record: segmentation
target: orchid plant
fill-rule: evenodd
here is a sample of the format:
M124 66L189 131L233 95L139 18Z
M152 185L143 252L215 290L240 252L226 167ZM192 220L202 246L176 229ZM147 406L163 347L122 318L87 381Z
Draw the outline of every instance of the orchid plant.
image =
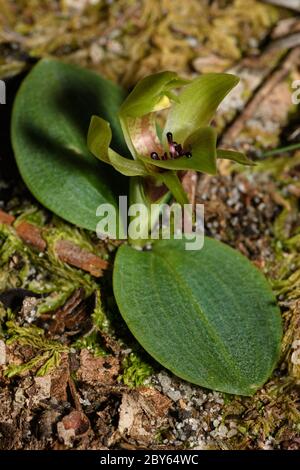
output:
M74 225L96 232L98 206L107 203L117 209L117 198L125 190L130 179L130 203L143 202L147 207L154 201L159 205L170 192L181 205L188 201L181 184L182 175L187 169L215 175L218 159L228 159L247 165L253 164L242 153L216 148L217 136L211 122L218 105L238 82L238 78L230 74L207 74L188 81L169 71L149 76L140 81L129 95L115 84L90 71L50 59L44 59L37 64L24 80L15 100L12 121L12 142L18 167L25 182L37 200L51 211ZM273 295L263 275L241 254L222 243L206 237L203 249L196 251L186 251L184 240L155 240L147 250L136 250L127 242L120 244L113 262L113 291L121 314L135 338L155 360L178 376L195 384L229 393L252 395L270 376L279 357L281 334L280 313Z
M239 80L236 76L224 73L212 73L201 76L191 81L183 79L173 72L161 72L142 79L124 101L119 110L119 116L124 138L133 159L124 157L111 148L112 133L110 123L98 116L92 116L88 134L88 147L93 154L102 161L111 165L122 174L131 177L139 177L151 179L155 186L165 185L181 205L189 202L180 181L180 173L189 170L207 173L213 175L217 170L217 158L229 159L239 163L251 165L253 164L245 155L237 151L216 149L217 135L216 131L210 124L219 104ZM135 202L134 195L141 194L147 199L146 186L140 178L132 178L131 183L131 203ZM164 110L169 111L162 130L157 121L157 114ZM175 92L178 88L183 89L179 94Z

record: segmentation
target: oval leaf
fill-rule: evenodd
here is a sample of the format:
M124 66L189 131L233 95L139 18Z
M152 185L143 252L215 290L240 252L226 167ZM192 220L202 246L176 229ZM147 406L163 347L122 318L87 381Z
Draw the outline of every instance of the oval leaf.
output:
M162 240L155 243L150 251L137 251L126 245L120 247L116 259L114 271L114 292L120 311L130 330L146 351L165 367L181 378L208 388L234 394L251 395L268 379L279 357L280 341L282 332L280 313L270 288L262 274L244 257L238 252L220 242L206 238L203 249L199 251L185 251L185 240Z
M13 111L12 128L13 147L20 172L26 184L35 197L46 207L69 222L94 231L97 223L96 210L101 203L112 203L115 207L118 193L112 191L112 187L117 188L124 193L125 184L121 177L108 166L95 159L88 150L86 140L90 119L93 114L99 114L111 124L113 137L113 148L123 153L128 151L125 146L117 115L118 109L125 96L123 91L114 84L89 71L51 59L44 59L37 64L23 82L17 95Z

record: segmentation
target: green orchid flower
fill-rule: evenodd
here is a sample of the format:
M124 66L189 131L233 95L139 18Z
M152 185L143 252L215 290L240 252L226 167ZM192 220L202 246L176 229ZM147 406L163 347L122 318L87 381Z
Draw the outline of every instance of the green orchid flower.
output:
M229 159L239 163L251 165L252 163L243 153L227 150L216 149L217 139L216 131L210 124L218 106L231 89L236 86L239 80L236 76L224 73L212 73L203 75L191 81L180 78L176 73L167 71L148 76L140 81L124 101L119 111L119 118L126 143L133 159L127 158L118 154L110 146L112 135L110 124L102 118L96 116L92 117L88 134L88 148L99 159L111 165L118 171L127 176L152 178L158 184L164 184L171 191L178 202L183 203L187 202L186 196L180 182L177 172L191 170L215 175L217 168L217 158ZM168 113L163 130L157 124L157 113L168 108ZM183 89L178 95L174 91L179 88Z

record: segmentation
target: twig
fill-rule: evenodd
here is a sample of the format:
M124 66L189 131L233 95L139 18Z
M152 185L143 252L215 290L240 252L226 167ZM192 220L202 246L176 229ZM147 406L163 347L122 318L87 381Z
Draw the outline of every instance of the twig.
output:
M108 267L108 263L97 256L87 251L82 249L76 245L72 242L67 240L58 240L55 245L55 251L59 259L64 262L75 267L82 269L92 274L93 276L98 277L102 276L102 271Z
M16 226L16 231L20 238L26 243L32 246L37 249L41 252L45 251L47 246L46 242L42 236L42 232L40 228L24 220Z
M271 93L275 86L288 76L292 67L299 61L300 55L300 49L299 47L290 51L282 63L281 67L273 72L268 80L263 84L246 105L243 111L224 134L222 138L222 144L232 144L245 127L246 122L250 119L264 99Z
M282 49L291 49L300 46L300 32L296 32L298 33L291 34L286 36L279 39L273 40L269 47L269 50Z
M261 0L265 3L271 4L277 6L293 10L299 12L300 12L300 0Z
M68 384L69 388L74 404L76 410L80 412L84 411L82 409L82 408L78 394L74 381L71 377L69 377Z

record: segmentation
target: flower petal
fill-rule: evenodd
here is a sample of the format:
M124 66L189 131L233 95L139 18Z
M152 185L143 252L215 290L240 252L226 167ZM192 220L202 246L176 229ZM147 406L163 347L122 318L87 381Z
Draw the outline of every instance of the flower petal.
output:
M217 149L217 158L220 159L226 159L231 160L238 163L251 166L255 166L256 164L255 162L251 160L243 153L235 151L224 149Z
M169 132L173 133L174 140L180 143L184 142L188 136L201 127L208 126L218 106L231 89L239 83L239 78L231 74L219 73L210 73L201 76L185 87L179 96L180 103L175 103L170 111L165 125L164 136Z
M88 132L87 140L87 144L89 151L102 161L109 163L108 150L110 144L112 139L112 133L111 128L109 123L103 119L97 116L92 116Z
M151 163L151 164L161 168L178 171L181 170L194 170L200 172L205 172L211 174L216 174L216 144L217 138L216 131L211 127L206 127L196 130L184 143L184 149L191 151L192 155L190 158L183 156L177 159L159 160L154 160L149 157L140 156L139 158L146 163Z
M143 163L125 158L109 147L112 137L110 125L107 121L97 116L93 116L90 125L88 133L87 144L90 151L98 158L102 161L111 165L119 172L127 176L147 176L149 173Z
M162 72L156 74L150 75L139 82L123 103L119 111L120 120L125 140L129 149L134 157L138 158L139 155L150 155L151 152L163 153L163 147L157 135L154 113L161 110L169 107L173 98L171 90L190 82L186 80L180 79L176 73L172 72Z
M131 160L120 155L109 147L108 151L110 163L115 169L121 173L126 176L149 176L150 172L148 171L143 163L135 160Z

